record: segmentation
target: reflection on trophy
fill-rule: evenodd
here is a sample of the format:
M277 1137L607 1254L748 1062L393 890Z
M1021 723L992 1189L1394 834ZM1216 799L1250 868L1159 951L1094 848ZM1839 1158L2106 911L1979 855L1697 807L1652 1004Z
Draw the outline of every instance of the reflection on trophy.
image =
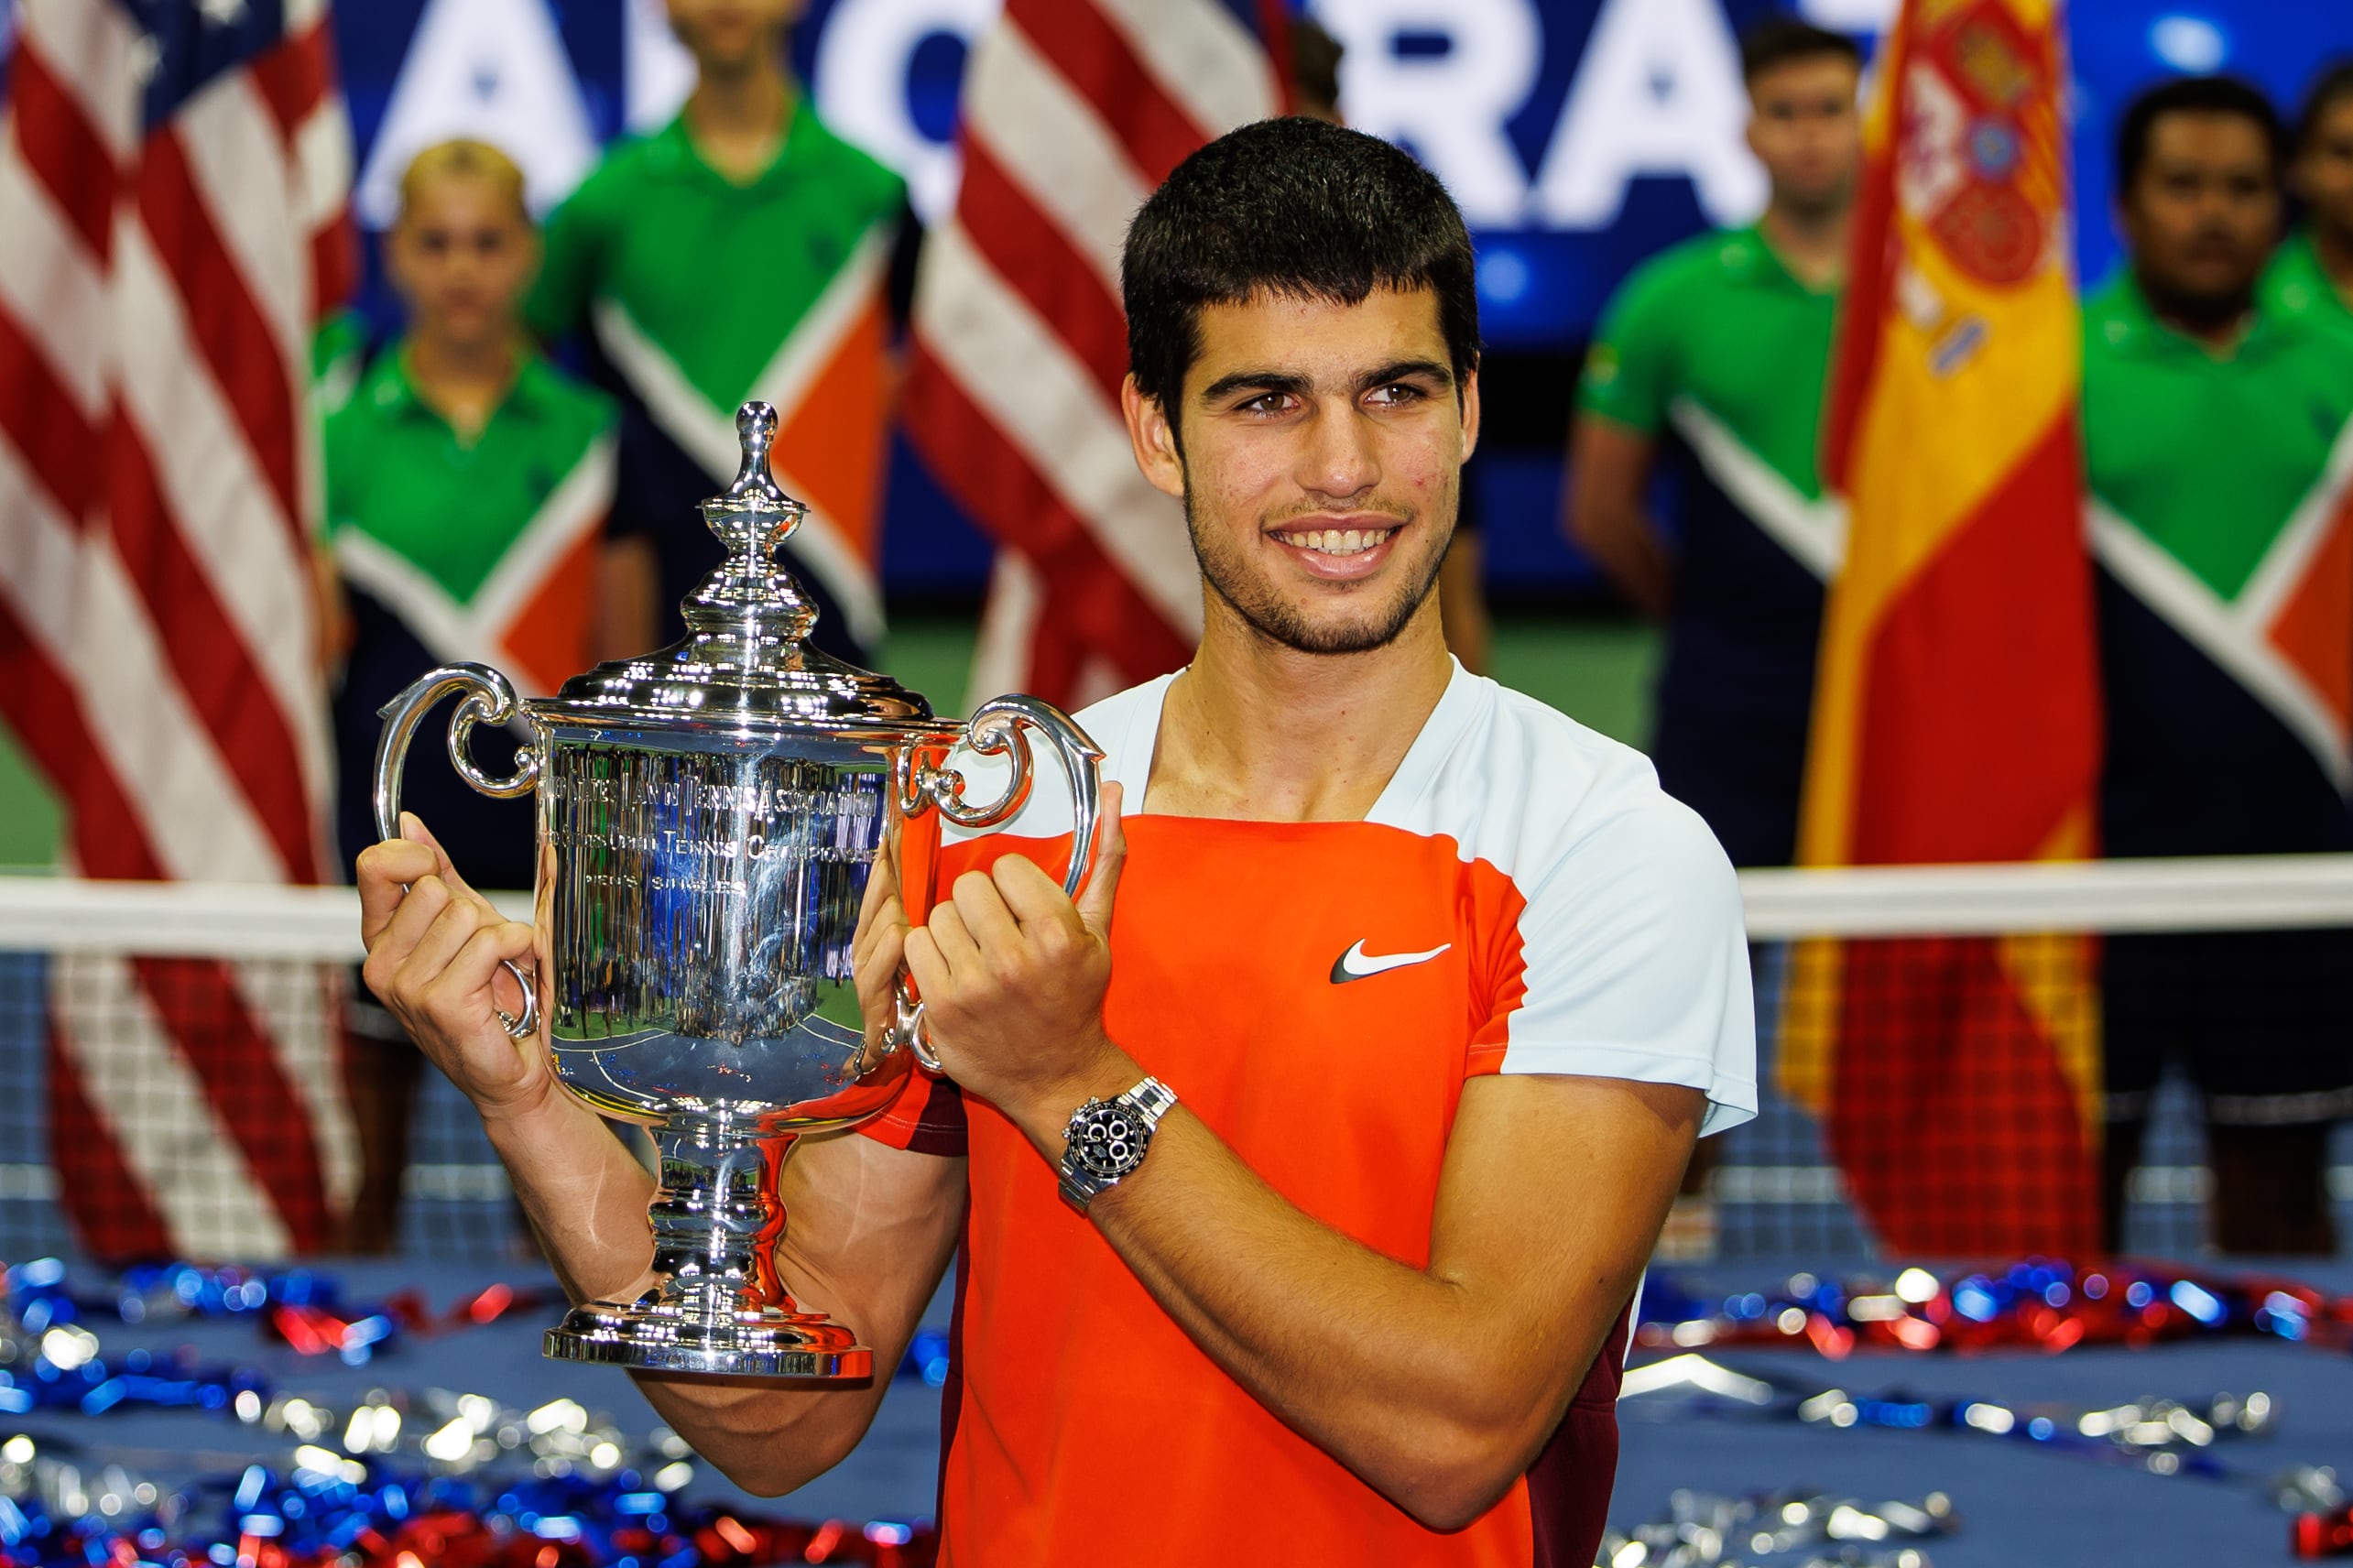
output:
M872 1356L847 1327L796 1307L777 1276L774 1253L785 1223L774 1177L794 1138L854 1127L887 1106L916 1060L933 1068L918 1002L902 974L891 1018L863 1020L852 975L852 943L866 881L888 834L905 830L901 897L915 920L930 908L939 819L976 830L1009 820L1029 794L1031 729L1042 733L1068 776L1076 820L1067 892L1084 884L1098 803L1100 751L1060 710L1025 696L993 700L964 724L935 718L923 698L805 645L816 615L774 552L804 514L768 472L775 410L756 401L738 411L743 465L731 488L702 507L730 555L681 605L690 635L673 648L575 676L552 699L520 702L507 678L482 665L452 664L428 672L384 709L373 796L380 833L397 835L400 770L416 725L442 696L463 692L447 732L451 762L474 788L497 797L537 791L540 964L536 976L517 968L526 1004L501 1022L519 1040L545 1030L559 1081L601 1113L652 1127L661 1160L651 1216L659 1284L637 1301L576 1307L544 1340L548 1356L669 1371L790 1378L869 1377ZM508 779L485 777L466 751L476 723L507 724L519 714L534 736ZM948 754L958 745L1009 757L1009 783L996 801L970 806Z

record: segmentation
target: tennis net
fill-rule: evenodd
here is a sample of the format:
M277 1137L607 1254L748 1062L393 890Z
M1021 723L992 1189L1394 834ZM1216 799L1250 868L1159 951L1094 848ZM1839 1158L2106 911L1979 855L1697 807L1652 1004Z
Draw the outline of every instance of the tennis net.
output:
M2207 1123L2334 1140L2326 1177L2336 1206L2353 1225L2352 1071L2353 965L2337 962L2335 942L2353 938L2353 855L1744 873L1759 1028L1760 1116L1707 1145L1716 1256L1837 1260L1881 1252L1889 1190L1905 1188L1908 1162L1994 1163L1996 1180L1963 1186L1970 1203L2029 1211L2052 1200L2035 1161L2071 1136L2094 1164L2119 1112L2142 1130L2117 1238L2129 1251L2187 1255L2212 1242ZM0 876L0 1259L62 1250L120 1254L156 1250L162 1232L181 1250L252 1258L296 1249L388 1249L431 1258L510 1258L529 1247L501 1171L463 1098L399 1040L357 984L357 903L351 890L140 885ZM2077 1051L2057 1069L1999 1025L2007 1007ZM2140 1073L2101 1075L2102 1044Z

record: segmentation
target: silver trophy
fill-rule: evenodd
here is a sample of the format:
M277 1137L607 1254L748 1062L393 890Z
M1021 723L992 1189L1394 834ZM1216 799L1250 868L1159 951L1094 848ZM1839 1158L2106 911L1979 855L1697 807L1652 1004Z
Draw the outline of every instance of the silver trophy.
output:
M386 706L373 787L378 832L397 836L400 773L415 727L442 697L463 692L446 735L452 764L474 789L501 798L537 793L539 958L536 975L514 968L526 999L519 1016L498 1015L517 1040L544 1033L559 1081L600 1113L651 1127L659 1151L659 1188L650 1208L659 1284L637 1300L583 1304L544 1337L548 1356L674 1372L800 1379L870 1377L873 1358L848 1327L796 1307L778 1276L774 1255L785 1224L774 1177L793 1138L853 1127L885 1108L917 1060L932 1068L920 1003L902 973L892 1018L862 1019L850 958L866 880L888 835L897 833L903 902L919 921L934 897L940 818L975 830L1011 819L1030 792L1032 729L1041 734L1068 777L1075 816L1066 889L1074 898L1087 875L1099 798L1099 748L1060 710L1028 696L997 698L964 723L936 718L921 696L805 645L816 614L774 554L806 510L776 485L767 462L778 419L767 403L746 403L737 415L743 466L730 488L702 509L730 555L681 605L690 635L673 648L575 676L552 699L520 702L507 678L484 665L455 663L428 672ZM527 725L531 737L508 778L487 778L469 760L468 738L476 724ZM1007 787L995 801L971 805L948 754L960 744L1008 759Z

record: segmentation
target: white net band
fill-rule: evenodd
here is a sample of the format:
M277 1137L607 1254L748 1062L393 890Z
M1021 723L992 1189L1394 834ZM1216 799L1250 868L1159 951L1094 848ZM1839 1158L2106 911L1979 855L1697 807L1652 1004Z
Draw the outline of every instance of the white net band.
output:
M1748 934L1759 942L1814 936L1962 935L2044 931L2246 931L2353 925L2353 855L2124 860L2098 862L1748 870L1740 876ZM176 883L162 884L0 876L0 950L355 961L363 957L356 893L351 888ZM520 892L490 895L512 919L530 919L531 897Z

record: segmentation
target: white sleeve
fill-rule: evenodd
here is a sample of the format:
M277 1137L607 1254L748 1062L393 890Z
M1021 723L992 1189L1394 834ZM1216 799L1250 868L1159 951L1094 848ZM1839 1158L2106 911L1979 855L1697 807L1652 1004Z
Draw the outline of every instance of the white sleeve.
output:
M1754 1007L1738 881L1721 847L1696 814L1652 787L1588 827L1562 850L1529 892L1519 923L1524 992L1508 1016L1500 1072L1603 1076L1683 1085L1705 1092L1710 1103L1701 1133L1719 1132L1753 1117L1757 1110Z

